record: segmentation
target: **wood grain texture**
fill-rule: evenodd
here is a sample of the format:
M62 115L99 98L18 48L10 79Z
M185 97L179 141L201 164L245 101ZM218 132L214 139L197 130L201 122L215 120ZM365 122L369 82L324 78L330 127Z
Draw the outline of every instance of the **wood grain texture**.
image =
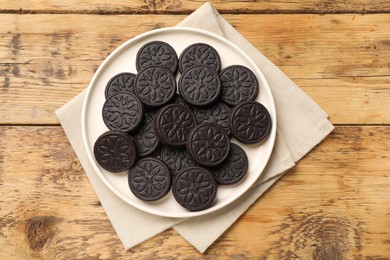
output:
M40 0L29 1L27 0L16 0L12 1L2 1L0 4L0 12L27 13L76 13L109 14L142 13L187 13L191 12L207 1L202 0L146 0L142 1L136 0L113 0L106 2L95 0L73 1L50 0L52 1ZM294 0L268 0L264 1L244 0L209 0L221 13L347 13L351 13L390 12L390 3L387 1L355 0L325 0L321 1L311 0L302 1Z
M321 106L330 116L332 122L338 124L390 124L390 93L388 83L390 79L390 15L385 14L365 15L285 15L224 15L234 26L266 56L278 66ZM111 15L107 16L91 15L19 15L9 14L0 16L0 61L0 123L5 124L59 124L53 112L84 89L92 78L94 72L110 52L127 40L143 32L157 28L173 26L185 17L180 15Z
M384 259L390 255L389 224L390 210L388 203L390 192L390 127L358 127L337 127L333 133L290 171L259 200L219 239L210 248L203 257L213 259ZM139 258L143 259L160 258L196 258L202 256L173 230L169 230L126 252L116 235L68 142L60 126L46 127L0 127L0 185L2 192L0 199L0 259L96 259Z

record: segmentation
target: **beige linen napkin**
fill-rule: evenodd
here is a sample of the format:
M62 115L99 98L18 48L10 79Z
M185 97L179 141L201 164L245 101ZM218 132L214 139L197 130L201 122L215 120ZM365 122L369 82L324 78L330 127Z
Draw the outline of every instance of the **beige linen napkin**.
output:
M136 209L125 203L110 191L95 174L84 149L81 134L81 110L85 92L81 93L60 109L55 112L97 195L125 248L128 249L161 232L172 227L202 253L231 225L246 211L248 207L270 187L289 169L300 159L332 131L333 126L327 119L327 114L301 90L282 72L234 29L210 4L206 3L185 19L178 26L194 27L210 31L226 38L242 48L256 63L267 79L273 94L277 113L277 132L274 150L266 168L256 185L235 202L219 211L203 216L190 219L178 219L155 216Z

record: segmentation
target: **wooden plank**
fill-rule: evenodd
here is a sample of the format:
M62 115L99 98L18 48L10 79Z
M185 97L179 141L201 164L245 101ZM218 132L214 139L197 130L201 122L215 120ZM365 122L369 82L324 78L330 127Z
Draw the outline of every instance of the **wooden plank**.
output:
M390 255L389 233L390 229L388 199L390 195L390 126L375 127L354 127L338 127L327 139L304 158L294 169L290 171L244 214L206 253L207 258L272 259L384 259ZM173 230L167 231L126 252L123 248L103 210L81 167L60 127L0 127L0 185L2 192L0 199L0 259L79 259L83 258L115 259L121 257L144 258L183 258L200 257L199 253Z
M187 13L191 12L203 4L205 1L193 0L149 0L143 1L131 0L127 1L121 0L113 0L106 3L96 0L74 1L76 0L69 1L53 0L49 1L41 0L36 0L32 2L27 0L15 0L13 1L2 1L0 4L0 12L39 13L88 13L111 14L140 13ZM211 0L210 3L222 13L340 13L353 12L357 13L386 12L390 12L390 3L386 1L356 0L357 1L347 0L343 1L325 0L321 1L311 0L302 1L294 0L274 0L270 1L236 0Z
M385 14L367 15L348 15L224 15L227 19L265 55L278 66L329 113L332 122L338 124L375 124L390 123L390 94L388 84L390 77L390 15ZM151 15L115 15L105 16L83 15L0 15L1 28L0 33L0 80L2 84L0 99L0 121L4 124L54 124L58 123L53 112L87 86L94 72L107 55L123 42L143 32L156 28L174 26L185 16Z

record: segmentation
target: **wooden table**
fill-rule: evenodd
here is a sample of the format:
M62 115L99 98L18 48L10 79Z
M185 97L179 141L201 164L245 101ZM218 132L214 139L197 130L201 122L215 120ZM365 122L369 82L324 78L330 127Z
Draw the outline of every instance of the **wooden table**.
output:
M390 1L351 0L257 1L243 0L211 1L228 21L232 24L264 54L277 65L327 112L336 128L330 136L302 160L248 210L234 225L211 246L204 256L210 258L257 259L384 259L390 256ZM167 258L171 257L194 258L202 256L173 230L168 230L128 251L124 250L53 112L84 89L99 65L109 53L126 40L151 29L173 26L202 4L203 1L183 0L121 0L105 1L16 0L0 2L0 83L0 259L64 259Z

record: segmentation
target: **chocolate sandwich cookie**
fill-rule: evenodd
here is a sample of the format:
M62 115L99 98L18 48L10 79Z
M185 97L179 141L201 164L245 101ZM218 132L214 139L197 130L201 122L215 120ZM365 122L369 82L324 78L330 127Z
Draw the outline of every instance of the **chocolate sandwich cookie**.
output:
M230 118L231 131L234 137L239 141L246 144L250 144L259 142L268 136L272 126L271 118L269 113L267 109L261 104L255 101L246 101L235 106L232 111Z
M186 144L187 150L190 156L198 163L203 166L207 167L211 167L219 165L226 160L229 154L230 148L230 143L228 135L220 126L214 123L202 123L193 128L190 133Z
M136 157L136 149L132 139L127 134L117 131L109 131L102 134L96 141L94 145L94 155L96 160L101 167L108 171L116 173L125 171L130 169L133 165L135 161Z
M216 101L219 97L221 93L221 84L220 79L218 73L208 67L199 65L188 68L181 76L179 80L179 92L182 97L189 103L196 106L204 106L209 105Z
M231 144L229 156L226 161L222 164L210 170L214 177L217 183L221 185L225 185L234 184L242 180L246 173L248 168L248 159L246 154L244 150L240 146L235 144Z
M106 86L105 93L105 95L106 99L107 99L116 94L120 92L125 92L134 94L134 84L136 76L135 74L126 72L124 73L120 73L116 75L111 78Z
M173 183L172 190L174 197L179 204L183 207L191 211L200 211L209 208L212 204L216 196L217 190L217 185L211 173L207 170L203 168L199 167L191 167L185 169L178 174L174 179Z
M203 122L212 122L216 123L222 127L226 132L229 136L230 132L230 129L229 118L231 110L228 106L221 102L218 102L218 103L210 107L203 108L197 107L194 108L193 111L197 124L199 124Z
M152 66L141 70L138 74L136 78L135 85L135 93L142 103L150 107L159 107L168 103L174 96L176 92L176 82L175 78L171 72L165 68L161 67Z
M188 135L191 130L195 125L195 118L193 114L189 108L183 105L175 104L171 104L166 106L165 106L158 111L154 119L154 128L157 135L160 141L165 144L177 147L185 146L187 139Z
M176 53L172 46L165 42L161 41L153 41L146 44L140 48L136 56L136 66L137 72L145 68L152 66L160 66L165 68L169 70L174 75L176 71L178 66L178 58Z
M128 180L129 187L132 193L138 198L142 200L149 201L154 201L158 200L162 198L169 192L171 185L171 176L169 170L165 164L160 160L155 158L147 157L149 158L144 158L137 162L132 168L129 173Z
M181 73L190 68L197 65L204 65L209 67L213 69L214 71L219 72L221 68L221 62L220 57L217 51L211 46L207 44L203 43L196 43L187 47L181 54L179 60L179 69Z
M257 96L259 87L257 78L255 74L248 68L244 66L238 65L233 65L228 67L227 67L221 71L220 75L222 90L221 99L229 105L233 106L245 101L254 100Z
M137 149L137 152L140 157L144 157L145 156L150 155L155 152L159 144L159 141L155 133L153 126L153 118L152 118L150 113L146 113L145 116L143 123L137 131L133 136L134 141Z
M144 110L141 102L135 95L130 93L120 92L106 100L103 106L102 112L103 120L107 127L112 130L116 130L124 132L129 132L134 130L141 124L143 117Z
M172 175L175 176L181 171L187 168L194 166L196 166L196 162L192 159L191 159L186 151L186 149L182 148L177 148L169 146L163 146L160 152L160 157L163 162L168 166Z

